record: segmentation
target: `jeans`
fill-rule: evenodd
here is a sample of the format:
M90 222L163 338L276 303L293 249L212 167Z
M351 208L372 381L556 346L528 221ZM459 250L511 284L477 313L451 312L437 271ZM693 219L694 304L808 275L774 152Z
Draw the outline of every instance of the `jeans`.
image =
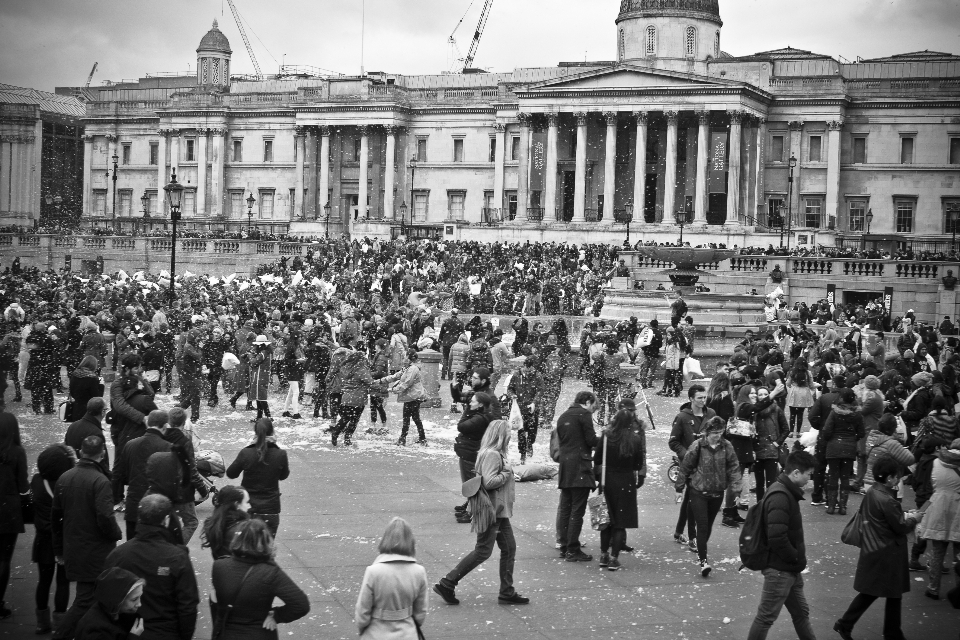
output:
M535 409L532 411L527 407L521 407L520 411L522 419L522 426L517 435L518 449L521 457L529 456L533 456L533 446L536 440L538 426L539 424L539 411Z
M300 410L299 400L300 386L299 381L290 380L287 394L281 408L281 412L285 412L290 411L294 414L299 414Z
M262 520L267 526L274 538L276 537L279 526L279 514L268 514L249 512L250 517Z
M194 501L190 500L189 501L173 504L174 510L179 517L181 522L184 544L187 545L198 527L199 522L196 513L196 507Z
M271 417L269 406L267 401L256 400L256 407L257 411L256 420L258 420L264 416Z
M516 543L509 518L498 518L485 532L478 532L475 549L465 556L452 571L440 581L443 585L452 589L468 574L492 555L494 543L499 547L501 552L499 569L501 585L499 595L506 597L513 596L516 592L513 585L513 575L516 553Z
M387 417L384 407L384 397L377 395L370 395L370 410L371 422L375 424L377 422L378 414L380 420L385 426Z
M764 583L757 615L748 633L747 640L765 640L769 630L779 616L781 609L785 605L792 618L795 630L800 640L816 640L809 618L809 608L804 595L802 574L767 568L762 571Z
M419 411L421 400L414 400L403 403L402 418L402 427L400 439L405 440L408 432L411 419L418 429L419 440L426 441L424 428L420 416Z
M35 595L35 602L37 610L47 610L49 603L49 596L51 587L56 579L56 586L54 598L54 611L61 613L65 612L69 603L70 591L70 583L66 576L66 570L64 565L54 564L38 564L39 577Z
M901 627L901 598L887 598L885 604L883 631L883 639L888 640L899 640L903 637ZM861 593L858 593L838 622L846 631L851 631L857 622L878 597Z
M790 428L792 432L799 433L802 428L804 412L805 412L805 407L796 407L790 406Z
M707 560L707 546L715 519L721 508L724 496L710 497L688 488L690 496L690 512L696 523L696 535L698 556L701 561Z
M58 628L54 630L53 639L72 638L77 625L86 612L97 602L95 590L96 586L96 582L76 582L76 594L72 605L69 610L65 613Z
M929 577L928 590L939 595L942 576L942 571L941 569L950 541L930 540L931 551L928 574ZM954 542L954 552L960 547L960 543Z
M814 485L813 492L811 496L811 502L823 502L823 488L825 483L827 462L825 449L818 445L815 450L815 457L817 462L817 466L814 472Z
M758 502L762 499L766 488L776 481L779 474L779 468L778 461L773 459L758 460L754 464L754 473L756 480L756 493Z
M181 401L179 406L184 409L191 408L191 420L195 422L200 419L201 385L201 380L197 379L181 379L180 383L181 391Z
M829 467L826 484L828 496L832 490L836 495L841 489L845 491L853 471L854 460L846 458L833 458L828 460Z
M609 550L611 554L614 558L618 557L621 550L626 543L626 529L622 528L616 528L611 525L603 529L600 533L600 542L601 552L605 553Z
M557 535L561 550L566 552L575 554L580 551L581 545L579 537L582 529L587 502L591 489L587 487L576 487L574 488L561 488L561 493L557 521Z
M54 402L53 388L47 384L40 385L34 381L31 391L31 402L33 411L39 414L42 410L47 413L51 413L55 410L53 406Z
M340 417L339 421L334 428L333 433L338 437L341 433L345 433L345 444L349 442L357 427L364 408L355 406L342 405L340 408Z
M660 357L659 353L651 355L644 353L643 358L638 373L637 378L645 388L649 388L656 376L656 371L659 365L659 361Z
M675 535L680 536L683 532L685 526L688 531L688 540L693 540L696 536L696 521L692 514L690 507L690 496L691 492L688 485L685 489L680 507L677 524L675 530Z

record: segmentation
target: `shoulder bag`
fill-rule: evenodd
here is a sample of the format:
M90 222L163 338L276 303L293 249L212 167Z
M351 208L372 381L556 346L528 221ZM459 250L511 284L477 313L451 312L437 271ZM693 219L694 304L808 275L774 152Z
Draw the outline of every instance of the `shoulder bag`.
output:
M603 451L601 469L601 481L598 487L598 495L588 499L588 506L590 513L591 527L596 530L601 531L610 525L610 518L609 509L604 495L606 468L607 436L603 435Z
M211 640L222 640L225 627L233 608L234 604L239 597L244 583L247 579L255 565L248 568L238 586L237 590L233 596L229 604L211 601L210 603L211 611L214 622L214 628L212 633Z
M863 518L862 515L862 501L861 506L844 528L840 537L842 543L860 548L862 542L861 535L861 530Z

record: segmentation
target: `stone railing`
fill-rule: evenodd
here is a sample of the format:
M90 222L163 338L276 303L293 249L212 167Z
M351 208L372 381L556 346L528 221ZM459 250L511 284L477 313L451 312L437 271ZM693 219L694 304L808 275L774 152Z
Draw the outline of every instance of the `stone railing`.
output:
M730 269L733 271L766 271L768 267L768 260L764 258L741 258L735 257L730 259Z
M78 243L77 238L72 236L57 236L55 239L54 246L58 247L62 247L71 248L76 247Z
M122 250L136 250L137 240L133 238L117 237L111 239L111 244L113 249Z
M103 250L106 246L106 237L84 237L83 242L84 248L95 249Z
M788 261L788 273L805 274L813 274L828 275L833 273L833 261L828 260L808 259L793 259Z
M181 241L181 246L182 250L190 252L207 252L207 240L187 239Z
M173 244L172 239L160 238L158 239L150 239L149 244L151 251L155 251L168 252L172 249Z
M282 255L302 255L303 249L303 245L296 243L279 243L279 253Z
M240 253L240 241L214 241L214 253L233 254Z
M0 238L0 247L9 247L13 245L13 235L2 235Z
M271 242L258 242L256 245L256 250L257 254L272 254L276 252L276 247L277 243Z
M31 235L22 235L18 237L18 245L28 247L40 247L40 240L39 236Z

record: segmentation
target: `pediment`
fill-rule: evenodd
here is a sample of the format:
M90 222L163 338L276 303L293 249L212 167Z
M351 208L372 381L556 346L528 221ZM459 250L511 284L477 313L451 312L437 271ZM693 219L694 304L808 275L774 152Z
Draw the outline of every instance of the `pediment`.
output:
M545 82L530 87L529 91L548 91L555 90L574 91L578 90L639 89L662 87L700 87L714 85L727 85L727 82L695 75L634 66L618 65L619 66L598 70L594 70L574 76Z

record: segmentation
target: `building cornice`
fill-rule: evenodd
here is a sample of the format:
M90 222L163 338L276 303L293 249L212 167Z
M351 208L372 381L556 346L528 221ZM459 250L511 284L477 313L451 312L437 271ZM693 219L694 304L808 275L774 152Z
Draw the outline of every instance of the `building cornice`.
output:
M692 96L745 95L767 104L776 99L774 95L753 87L743 85L731 86L709 85L699 86L689 85L674 87L654 87L613 89L605 88L540 89L520 90L516 92L520 101L528 99L591 97L606 97L610 98L648 96L670 96L687 95Z
M155 126L159 124L160 118L156 116L138 116L140 117L118 118L81 118L80 121L83 126L98 125L144 124L149 124Z

